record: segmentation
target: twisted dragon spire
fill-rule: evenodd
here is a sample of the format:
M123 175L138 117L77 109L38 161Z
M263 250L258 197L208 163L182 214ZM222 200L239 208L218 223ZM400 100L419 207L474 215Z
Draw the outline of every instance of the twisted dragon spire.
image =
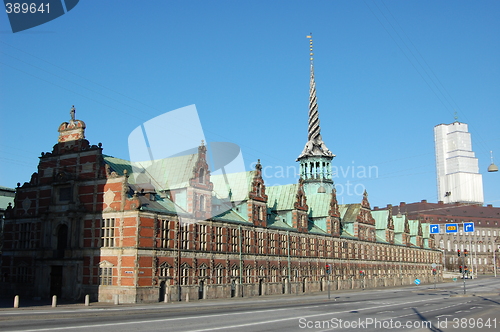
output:
M334 157L331 151L326 146L322 139L320 131L320 123L319 116L316 93L316 85L314 76L313 47L312 34L306 37L310 39L310 78L309 101L308 137L308 141L305 146L303 151L298 158L299 159L310 156L321 156Z

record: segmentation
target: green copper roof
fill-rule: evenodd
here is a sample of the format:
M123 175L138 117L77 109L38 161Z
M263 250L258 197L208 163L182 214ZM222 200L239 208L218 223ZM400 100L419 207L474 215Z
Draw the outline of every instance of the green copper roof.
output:
M268 196L268 206L275 210L279 211L284 210L290 210L294 209L294 204L296 200L296 196L298 187L298 184L288 184L290 185L274 186L266 187L266 193Z
M329 216L330 205L331 199L331 194L323 193L317 193L319 194L307 195L307 204L309 208L309 213L312 218L326 217Z
M252 225L251 224L253 223L247 221L234 211L232 210L228 210L212 218L212 220L229 222Z
M167 198L162 198L158 195L156 195L156 199L153 201L143 196L139 196L140 201L141 205L140 209L143 211L161 212L166 213L178 214L187 213L183 209Z
M14 204L14 197L2 196L0 196L0 210L4 210L8 207L9 203Z
M129 180L130 183L151 183L159 190L186 188L189 184L189 180L192 176L194 167L197 160L197 154L191 154L182 156L135 163L121 159L108 156L104 156L105 162L115 171L122 175L125 168L130 175Z
M279 216L275 213L271 213L270 216L267 221L267 226L271 228L276 228L288 230L297 230L285 222L281 216Z
M429 238L430 236L430 231L429 233L430 225L429 223L423 223L421 224L422 230L422 237L425 238Z
M309 222L308 225L308 232L314 234L318 234L322 235L329 234L326 231L317 226L313 223Z
M377 230L380 229L386 229L387 227L389 215L389 210L378 210L376 211L371 211L372 216L375 220L375 225Z
M255 175L255 171L248 171L250 172L230 173L225 175L221 174L215 175L211 175L211 182L213 183L213 187L214 191L218 198L224 199L229 197L229 190L231 193L231 201L243 201L248 199L248 195L251 188L251 184ZM267 194L267 187L266 192Z
M361 204L341 204L343 205L339 205L339 210L342 221L343 222L351 223L356 221L356 219L359 214L361 206Z
M419 221L417 220L408 220L409 225L410 235L414 236L418 235L418 229Z
M393 215L394 231L396 233L403 233L404 231L405 217L404 215L396 216L398 215Z

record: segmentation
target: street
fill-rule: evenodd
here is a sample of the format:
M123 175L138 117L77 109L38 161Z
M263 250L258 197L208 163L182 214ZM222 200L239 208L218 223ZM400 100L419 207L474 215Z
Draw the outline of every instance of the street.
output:
M436 289L431 285L425 285L360 291L332 292L330 301L326 292L318 295L269 297L211 300L193 302L145 304L139 305L114 305L92 304L89 308L80 304L64 305L54 308L49 307L4 308L0 309L0 330L5 332L12 331L173 331L185 332L206 331L302 331L306 330L317 331L333 330L350 331L360 330L373 331L389 330L426 331L459 331L463 330L494 331L500 329L500 285L497 278L484 277L474 280L467 280L467 296L463 296L463 283L459 282L438 284Z

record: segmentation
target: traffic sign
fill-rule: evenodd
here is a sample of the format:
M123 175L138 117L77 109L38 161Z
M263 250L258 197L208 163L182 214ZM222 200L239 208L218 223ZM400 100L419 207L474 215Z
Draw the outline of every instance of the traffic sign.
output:
M454 223L455 224L446 224L445 227L445 232L448 233L457 233L458 231L458 224Z
M437 266L437 264L436 263L432 263L431 267L434 268L438 267Z
M439 234L440 232L440 225L438 224L431 224L430 227L430 233L433 234Z
M417 286L418 285L422 282L418 279L415 279L414 282Z
M474 232L474 222L467 222L463 224L464 226L464 232Z

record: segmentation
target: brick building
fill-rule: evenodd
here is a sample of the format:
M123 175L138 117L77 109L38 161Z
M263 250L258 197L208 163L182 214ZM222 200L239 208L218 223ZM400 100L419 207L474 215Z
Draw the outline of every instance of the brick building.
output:
M423 199L421 202L411 203L402 202L397 206L389 206L393 213L406 214L408 218L418 220L423 223L436 224L457 223L459 228L457 233L444 233L444 227L441 227L441 233L434 235L437 248L443 250L443 263L446 271L458 271L460 265L467 266L478 274L493 273L495 265L498 271L499 260L498 255L500 247L500 208L489 205L485 206L474 204L453 203L447 204L441 201L432 204ZM463 224L467 222L474 222L475 232L464 232ZM464 264L463 255L459 258L457 254L458 248L463 252L465 248L470 253Z
M41 154L38 168L29 181L17 187L14 207L7 208L4 235L4 246L0 285L2 294L31 294L40 298L55 294L70 299L79 299L89 293L94 300L111 301L117 295L120 302L133 303L180 299L189 294L190 299L195 299L323 291L329 279L333 289L411 284L416 277L425 282L433 281L431 264L436 263L440 278L442 256L428 230L428 224L399 215L393 215L392 211L371 211L367 192L359 204L338 205L332 179L331 164L334 157L321 139L317 108L313 66L311 62L311 79L308 140L298 160L301 166L301 178L297 184L266 187L261 173L262 167L259 161L253 171L223 175L211 175L206 159L206 147L201 143L197 153L155 161L160 174L175 174L176 180L164 185L165 181L148 182L132 175L137 171L130 162L104 155L102 145L91 145L85 138L86 123L73 117L60 125L58 142L50 152ZM327 264L332 265L332 273L328 275L325 268ZM226 189L228 176L232 185Z

